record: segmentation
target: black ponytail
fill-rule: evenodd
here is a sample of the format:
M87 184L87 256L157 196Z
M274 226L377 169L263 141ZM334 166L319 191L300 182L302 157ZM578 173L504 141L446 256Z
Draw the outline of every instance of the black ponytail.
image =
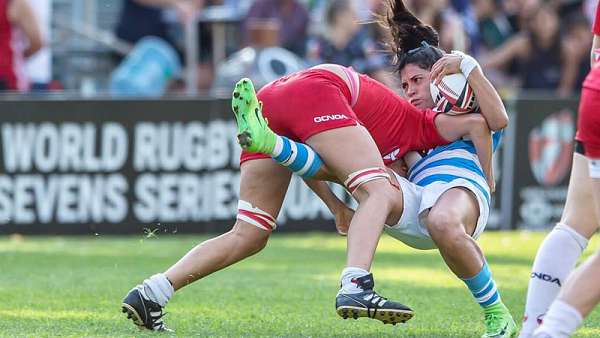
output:
M402 0L387 0L387 12L384 16L380 17L380 23L390 31L391 39L385 43L394 55L394 66L399 73L408 64L415 64L424 69L430 69L436 61L442 57L444 53L437 47L439 43L439 37L437 32L430 26L424 24L409 11L405 6Z

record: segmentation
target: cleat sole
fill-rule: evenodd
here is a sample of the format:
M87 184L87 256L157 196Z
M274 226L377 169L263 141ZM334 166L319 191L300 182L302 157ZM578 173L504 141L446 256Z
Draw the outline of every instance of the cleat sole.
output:
M137 312L133 307L128 304L124 303L122 303L122 311L123 313L127 313L128 317L128 319L131 319L138 328L143 329L145 328L143 320L141 318Z
M245 149L251 146L252 144L252 139L248 132L244 132L242 133L237 135L238 143L241 147Z
M350 315L353 319L357 319L363 317L375 319L382 321L385 324L390 324L395 325L399 323L404 323L411 319L414 315L414 311L406 310L379 309L376 311L370 311L369 309L363 308L340 306L336 310L339 316L346 320Z

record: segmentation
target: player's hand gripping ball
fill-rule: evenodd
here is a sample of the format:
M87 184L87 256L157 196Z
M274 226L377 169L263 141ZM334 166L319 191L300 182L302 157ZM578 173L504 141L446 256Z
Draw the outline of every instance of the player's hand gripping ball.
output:
M436 62L432 68L430 90L435 105L434 110L445 113L454 115L474 112L478 111L478 104L474 93L467 80L468 76L473 69L479 66L473 58L460 52L455 52L446 55Z

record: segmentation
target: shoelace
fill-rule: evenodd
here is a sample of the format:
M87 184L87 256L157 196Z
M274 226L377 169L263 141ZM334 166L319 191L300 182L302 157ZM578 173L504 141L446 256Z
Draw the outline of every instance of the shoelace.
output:
M168 313L163 313L161 309L160 311L156 312L150 312L150 319L152 324L153 330L154 330L158 331L167 329L162 319L162 317L166 315Z
M383 297L382 297L375 292L373 290L373 292L365 296L363 299L379 307L380 306L381 306L387 302L387 298Z

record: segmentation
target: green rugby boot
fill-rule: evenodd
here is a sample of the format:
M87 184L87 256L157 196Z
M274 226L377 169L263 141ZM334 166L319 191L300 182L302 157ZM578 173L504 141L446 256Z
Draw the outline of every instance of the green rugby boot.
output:
M500 302L484 309L485 317L484 321L486 328L486 333L482 335L482 338L512 338L517 336L517 326L508 309L502 302Z
M262 116L262 103L259 102L253 85L251 80L246 77L237 82L233 92L232 103L232 107L236 120L238 128L238 142L243 149L250 152L255 152L267 154L271 154L275 146L276 140L276 135L268 126L266 119Z

